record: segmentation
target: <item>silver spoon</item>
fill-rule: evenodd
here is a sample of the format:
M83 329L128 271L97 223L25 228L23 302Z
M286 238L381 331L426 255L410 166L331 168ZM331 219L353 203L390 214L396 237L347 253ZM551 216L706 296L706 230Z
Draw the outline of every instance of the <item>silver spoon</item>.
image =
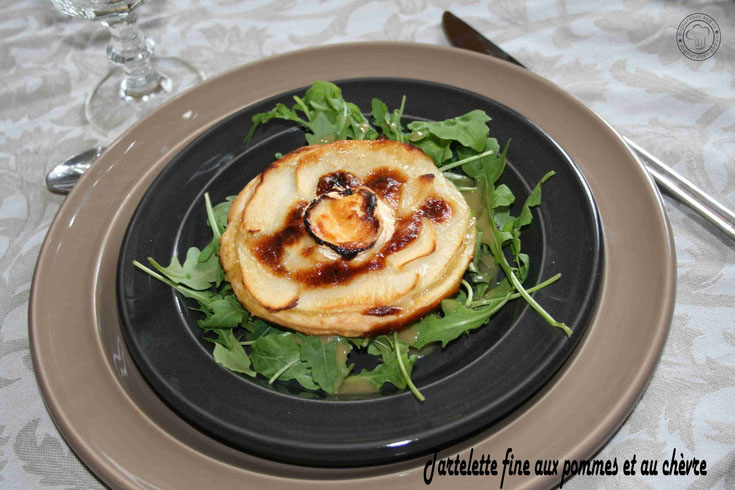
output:
M78 154L55 166L46 176L46 185L49 190L56 193L65 194L69 193L83 173L97 160L106 149L105 147L95 147Z

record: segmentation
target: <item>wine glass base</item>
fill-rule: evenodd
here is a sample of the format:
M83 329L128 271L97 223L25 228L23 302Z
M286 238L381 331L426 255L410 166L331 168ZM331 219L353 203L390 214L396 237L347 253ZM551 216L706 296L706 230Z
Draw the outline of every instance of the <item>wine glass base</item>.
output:
M204 74L182 59L167 57L155 57L152 62L154 71L161 76L158 86L149 94L136 97L126 94L123 85L123 70L119 68L114 68L101 80L87 99L85 105L85 116L93 128L100 136L112 140L116 138L136 122L161 104L177 95L183 91L196 85L205 79Z

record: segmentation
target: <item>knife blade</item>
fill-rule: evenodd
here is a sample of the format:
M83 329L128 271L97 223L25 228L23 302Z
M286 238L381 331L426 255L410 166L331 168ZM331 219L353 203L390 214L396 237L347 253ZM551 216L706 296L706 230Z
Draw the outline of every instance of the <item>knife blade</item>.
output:
M660 189L667 191L670 195L689 207L706 219L731 239L735 240L735 214L675 171L625 136L621 136L629 149L637 156ZM453 46L489 55L507 61L523 68L527 68L498 46L449 11L445 11L442 17L442 25L447 38Z
M524 65L462 20L457 17L448 11L444 11L442 18L442 25L446 36L454 46L469 50L483 53L507 61L526 69Z

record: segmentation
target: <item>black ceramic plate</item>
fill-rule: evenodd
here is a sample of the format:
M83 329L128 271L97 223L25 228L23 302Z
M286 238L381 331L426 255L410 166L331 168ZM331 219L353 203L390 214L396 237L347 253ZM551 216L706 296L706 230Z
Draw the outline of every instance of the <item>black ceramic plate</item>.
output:
M285 153L305 144L303 132L289 123L275 120L259 130L249 147L243 141L253 114L270 109L279 101L291 105L293 94L303 94L304 88L269 99L240 111L211 128L177 155L152 184L135 212L122 245L118 269L118 300L124 335L136 364L157 393L180 415L202 431L234 447L262 457L302 465L336 467L376 465L431 453L490 427L539 390L562 365L583 335L595 308L603 258L600 223L590 190L574 164L555 142L523 116L486 97L439 84L399 79L359 79L338 82L346 98L368 111L374 96L397 108L403 94L407 95L406 117L441 120L481 108L491 116L491 134L503 144L512 138L503 179L522 204L531 188L551 169L557 173L543 188L543 205L534 211L534 223L522 233L523 248L532 261L527 286L561 272L562 280L534 294L538 302L575 331L571 339L544 321L520 299L510 303L485 326L418 361L412 378L427 399L422 404L409 391L377 394L349 400L302 392L291 385L274 384L229 372L213 362L211 344L202 340L196 313L172 289L132 267L132 261L152 257L167 264L173 254L183 258L189 245L205 246L210 235L204 211L204 192L209 192L215 204L238 192L280 152Z

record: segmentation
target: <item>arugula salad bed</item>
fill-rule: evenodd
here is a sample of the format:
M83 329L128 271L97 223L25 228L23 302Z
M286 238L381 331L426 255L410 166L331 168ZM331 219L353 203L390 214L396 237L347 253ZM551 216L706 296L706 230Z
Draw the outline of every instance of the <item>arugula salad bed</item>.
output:
M521 251L520 230L532 222L531 208L541 204L541 185L555 173L550 171L536 185L522 206L518 216L512 216L509 210L516 197L506 185L496 183L504 171L508 142L501 151L497 140L489 136L489 116L480 109L443 121L412 121L404 127L402 118L406 100L405 95L399 108L391 111L380 99L371 99L372 125L356 105L343 99L340 88L330 82L316 81L302 97L294 96L295 104L290 108L281 103L269 111L255 115L246 140L250 140L259 126L275 118L292 121L304 127L306 143L313 145L345 139L374 139L382 137L419 146L463 193L472 194L480 205L473 209L478 225L478 238L475 253L456 296L442 301L440 308L409 327L411 335L390 334L364 338L324 337L310 336L283 328L251 315L241 305L227 282L218 255L220 237L227 225L227 215L234 196L213 206L207 193L204 206L213 237L204 248L190 247L182 264L175 256L167 267L148 257L149 267L137 261L134 265L197 303L192 309L202 313L198 323L206 340L214 344L213 357L217 363L232 371L252 377L263 376L271 383L295 381L305 389L331 394L356 391L350 387L369 386L378 392L387 383L401 390L409 388L419 401L425 400L410 378L422 349L432 345L444 346L462 335L482 326L509 301L523 299L551 325L560 328L568 337L572 332L564 323L555 321L530 294L551 284L562 276L557 274L532 287L524 287L531 259ZM374 368L354 372L350 357L353 352L374 356L377 363Z

